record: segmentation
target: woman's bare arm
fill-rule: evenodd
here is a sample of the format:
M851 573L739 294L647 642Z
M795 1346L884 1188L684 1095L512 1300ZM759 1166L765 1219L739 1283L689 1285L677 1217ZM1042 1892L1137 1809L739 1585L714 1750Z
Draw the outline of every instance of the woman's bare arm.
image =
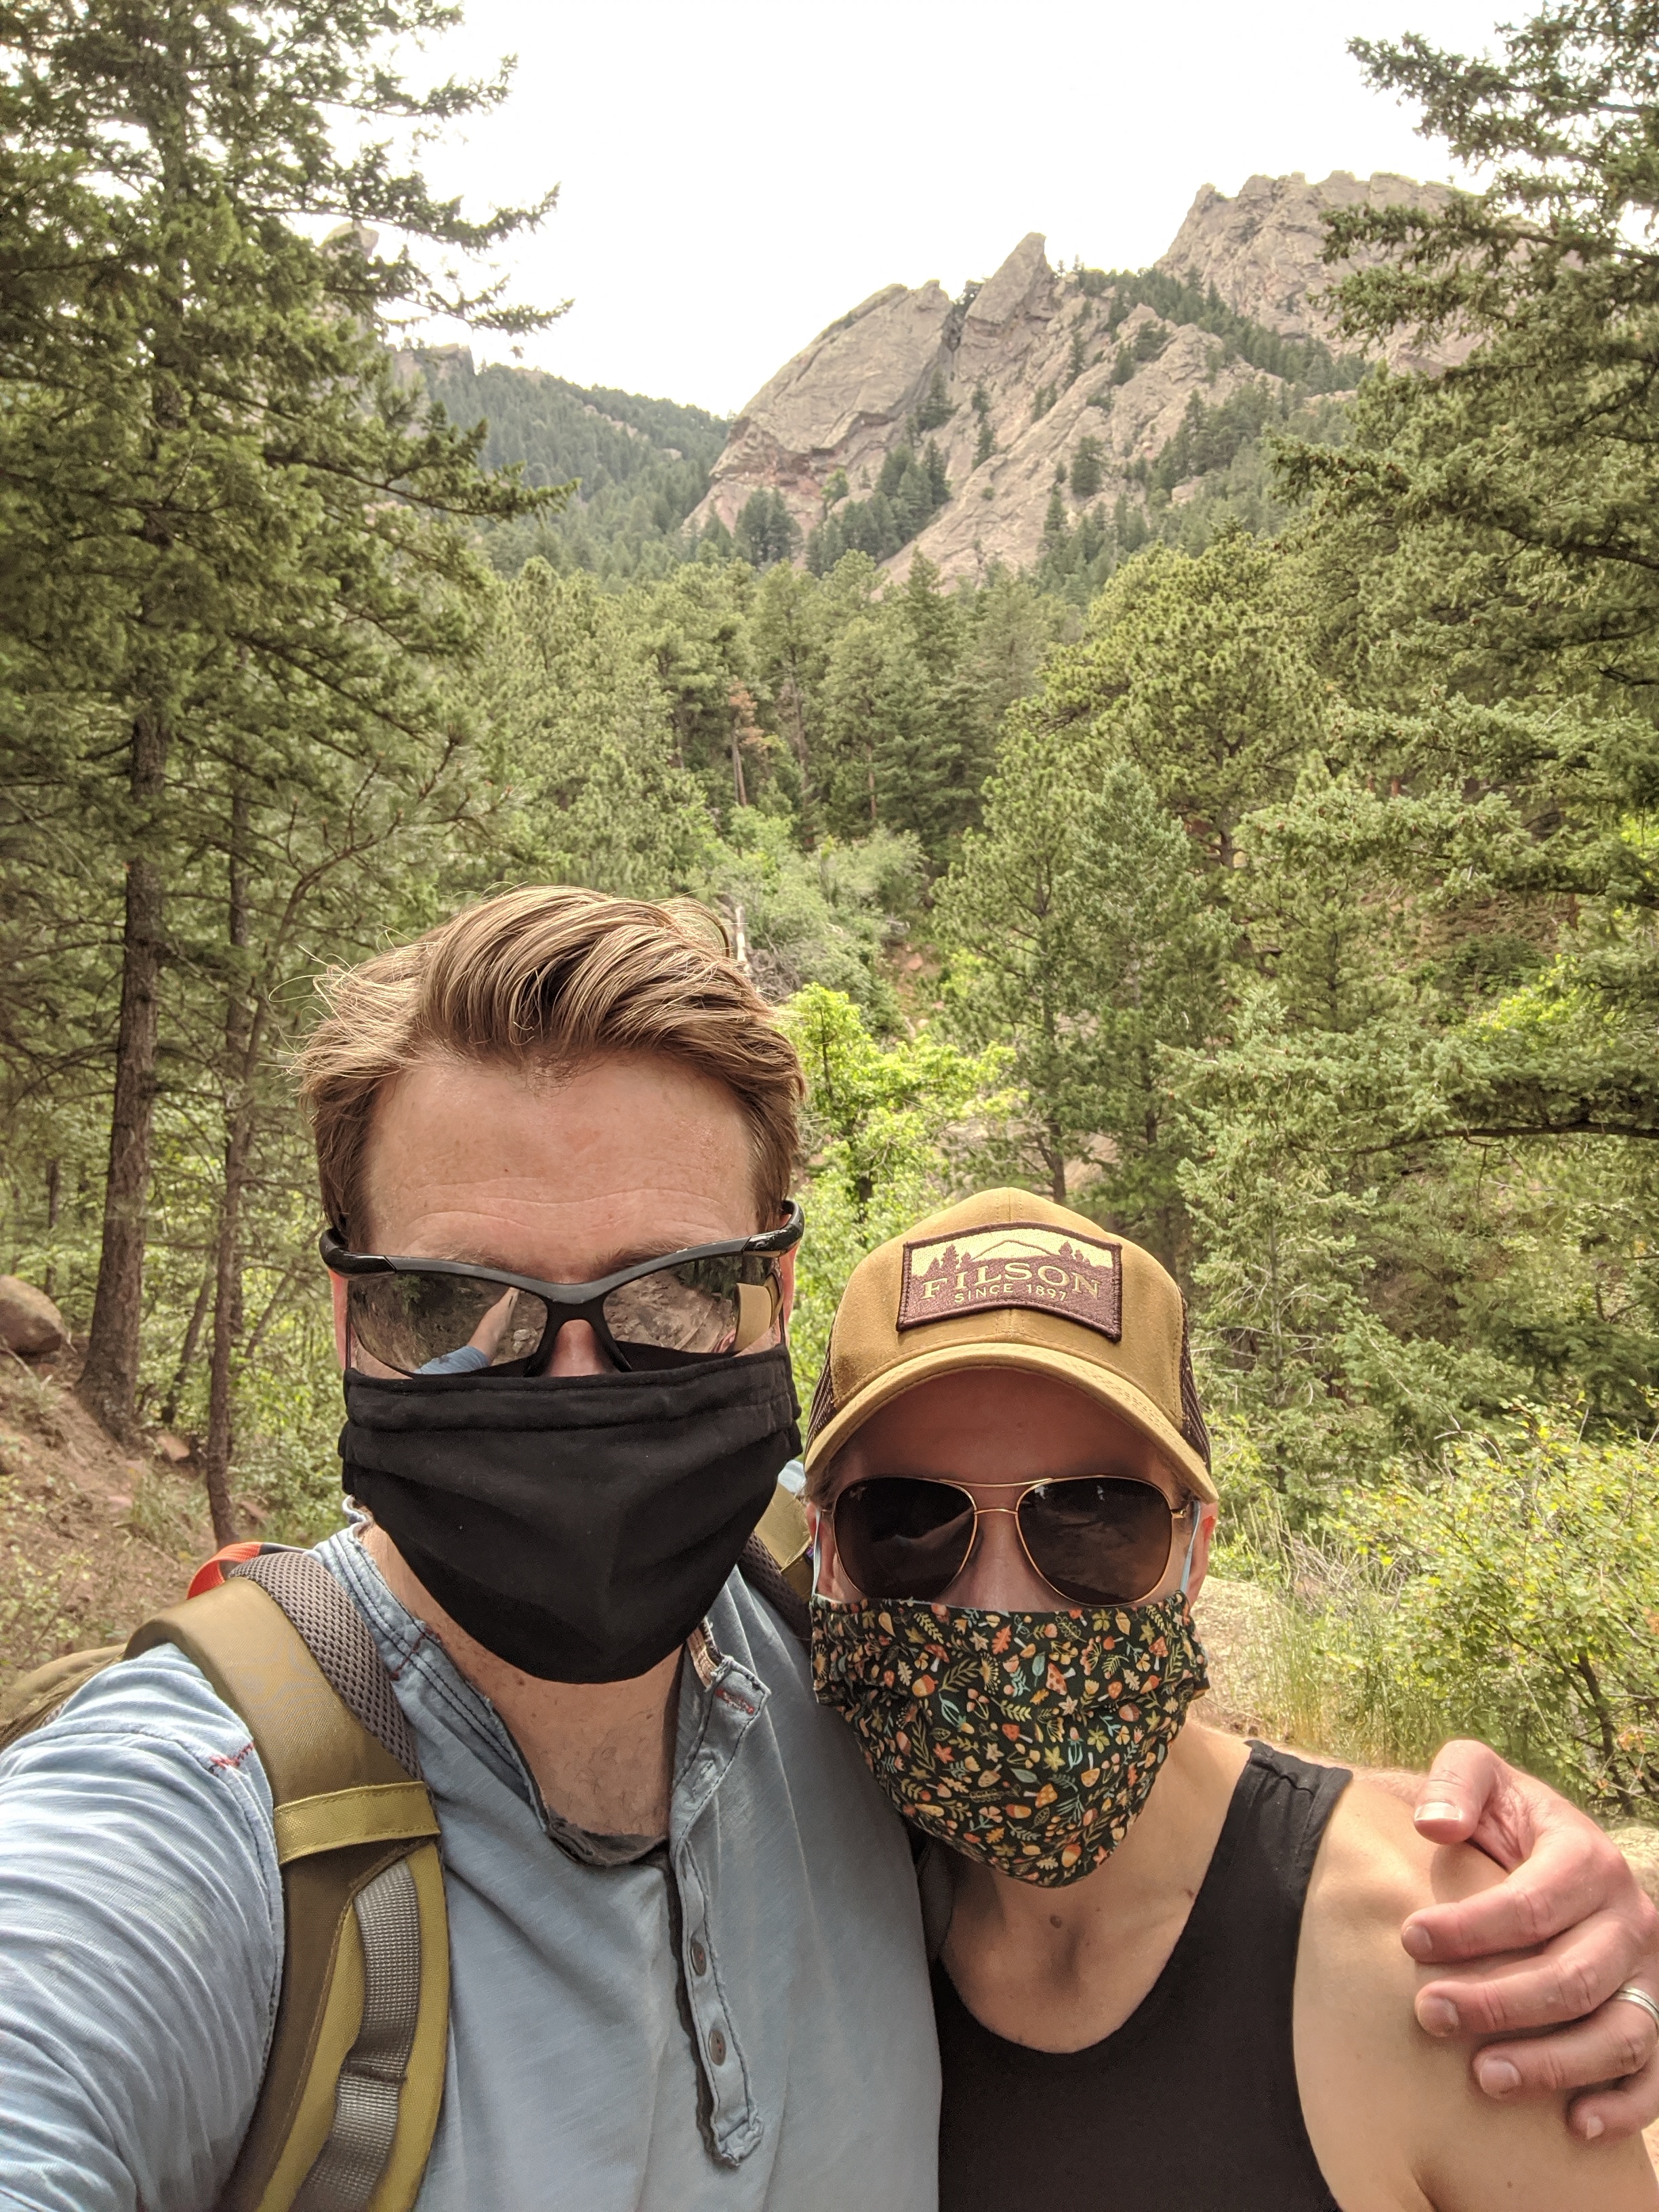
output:
M1412 1809L1418 1833L1433 1844L1474 1844L1504 1875L1478 1894L1412 1912L1399 1937L1417 1964L1467 1970L1422 1978L1415 2000L1419 2025L1436 2037L1483 2039L1470 2058L1473 2079L1486 2095L1501 2100L1569 2094L1567 2124L1587 2142L1636 2136L1659 2118L1659 2028L1644 2009L1613 1995L1632 1984L1659 2001L1659 1915L1612 1839L1559 1794L1478 1741L1460 1739L1443 1747L1427 1776L1405 1771L1357 1770L1364 1779ZM1524 1948L1533 1954L1518 1967L1511 1954Z
M1472 2082L1464 2046L1429 2037L1418 2024L1413 2006L1425 1977L1401 1948L1399 1927L1413 1912L1455 1907L1491 1893L1503 1878L1490 1859L1468 1847L1435 1847L1415 1832L1407 1808L1376 1786L1357 1782L1334 1814L1310 1889L1297 1979L1296 2057L1309 2132L1333 2193L1346 2212L1653 2212L1659 2207L1659 2190L1640 2141L1589 2142L1564 2126L1565 2094L1498 2103ZM1526 1977L1534 1961L1523 1954L1480 1972L1499 1983ZM1461 1993L1470 1969L1438 1976Z

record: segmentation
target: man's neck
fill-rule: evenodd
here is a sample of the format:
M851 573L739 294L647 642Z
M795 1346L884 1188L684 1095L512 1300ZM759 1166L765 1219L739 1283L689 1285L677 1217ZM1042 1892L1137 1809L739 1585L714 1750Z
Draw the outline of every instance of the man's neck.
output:
M660 1837L667 1832L680 1654L672 1655L643 1676L623 1681L592 1684L562 1683L530 1676L488 1651L449 1616L411 1571L384 1530L370 1524L360 1539L394 1595L435 1637L458 1669L492 1705L512 1735L549 1808L580 1829L599 1834Z
M1180 1732L1145 1806L1122 1844L1103 1867L1077 1883L1053 1888L1020 1881L984 1866L957 1860L957 1901L943 1956L947 1972L970 2011L997 2034L1037 2049L1071 2051L1099 2041L1126 2021L1157 1981L1182 1929L1214 1850L1248 1749L1241 1741L1188 1723Z

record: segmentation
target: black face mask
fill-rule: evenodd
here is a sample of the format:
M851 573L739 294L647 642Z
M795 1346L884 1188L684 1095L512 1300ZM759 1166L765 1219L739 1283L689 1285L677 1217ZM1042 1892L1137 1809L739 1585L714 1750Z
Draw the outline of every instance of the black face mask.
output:
M620 1680L642 1674L678 1647L702 1620L730 1574L770 1498L777 1474L800 1447L787 1346L754 1354L706 1359L669 1371L513 1380L470 1375L376 1379L349 1370L344 1378L348 1419L340 1443L345 1490L368 1507L416 1576L451 1616L485 1649L534 1677L571 1682Z

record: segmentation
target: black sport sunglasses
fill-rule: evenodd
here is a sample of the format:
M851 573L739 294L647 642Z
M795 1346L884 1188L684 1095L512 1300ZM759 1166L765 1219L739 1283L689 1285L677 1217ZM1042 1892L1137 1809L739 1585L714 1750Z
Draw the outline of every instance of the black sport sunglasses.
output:
M693 1247L641 1261L592 1282L555 1284L456 1261L352 1252L332 1228L324 1232L318 1247L325 1267L345 1281L351 1341L376 1361L402 1375L484 1371L512 1376L544 1372L560 1328L573 1318L588 1322L609 1357L623 1370L658 1369L744 1352L763 1341L782 1312L778 1261L799 1242L805 1226L801 1208L792 1201L783 1224L748 1237Z

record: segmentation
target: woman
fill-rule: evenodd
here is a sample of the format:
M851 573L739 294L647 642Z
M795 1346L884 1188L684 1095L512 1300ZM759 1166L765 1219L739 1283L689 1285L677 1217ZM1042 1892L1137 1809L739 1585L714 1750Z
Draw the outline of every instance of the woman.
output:
M1563 2126L1560 2102L1497 2106L1469 2085L1465 2050L1422 2035L1411 2012L1419 1976L1398 1940L1407 1913L1499 1879L1480 1854L1423 1843L1401 1803L1366 1782L1209 1730L1188 1715L1206 1680L1190 1609L1206 1569L1217 1508L1176 1286L1149 1254L1025 1193L987 1193L870 1255L848 1285L813 1415L806 1462L817 1538L813 1658L820 1697L852 1723L878 1782L939 1853L945 1880L935 1991L944 2072L940 2212L1625 2212L1659 2203L1640 2143L1585 2145Z

